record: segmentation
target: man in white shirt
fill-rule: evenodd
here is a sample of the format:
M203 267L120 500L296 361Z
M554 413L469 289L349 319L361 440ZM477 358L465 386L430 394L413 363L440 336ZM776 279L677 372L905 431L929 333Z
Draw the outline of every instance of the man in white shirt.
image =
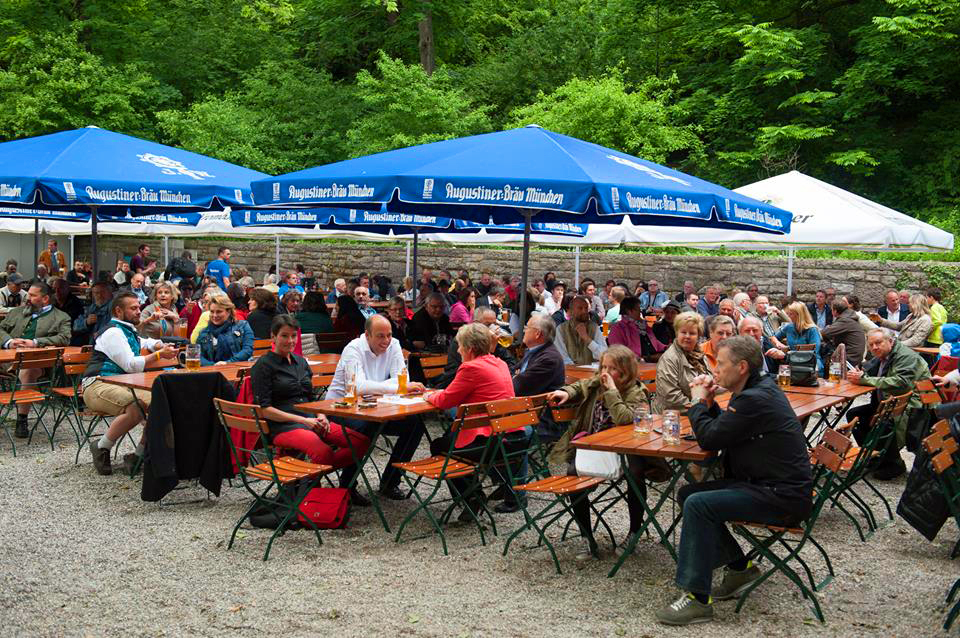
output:
M407 367L399 341L392 337L391 325L387 317L377 314L367 319L364 334L351 341L343 350L326 397L332 399L339 399L346 395L348 371L355 370L357 395L376 394L392 394L397 392L397 375ZM418 415L384 424L382 434L398 437L380 481L380 494L394 500L407 498L399 489L401 474L392 464L409 461L413 457L425 431L422 419ZM340 482L341 486L350 488L353 502L357 505L368 505L369 501L356 492L354 482L357 466L353 465L342 470ZM356 419L338 419L339 424L372 438L380 427L378 423ZM425 388L421 383L407 382L408 392L423 392Z
M115 416L106 433L98 441L89 443L95 469L101 475L112 475L110 451L117 442L145 418L151 396L149 391L135 390L136 399L128 388L104 382L103 378L116 375L143 372L147 364L161 358L174 359L177 355L177 349L171 344L164 344L161 340L138 337L137 326L140 320L140 306L138 297L133 292L121 292L115 296L111 304L111 320L103 331L96 337L93 354L84 373L84 378L82 383L84 403L91 410ZM135 454L142 457L143 453L142 437ZM135 462L129 455L124 460L126 465ZM142 348L149 350L151 354L141 355Z

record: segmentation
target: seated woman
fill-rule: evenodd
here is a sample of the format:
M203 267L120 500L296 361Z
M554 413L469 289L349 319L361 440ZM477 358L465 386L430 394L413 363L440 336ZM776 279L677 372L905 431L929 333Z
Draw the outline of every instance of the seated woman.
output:
M706 322L708 327L709 339L701 346L708 371L712 374L715 370L717 365L717 360L716 356L721 342L735 335L736 329L733 319L725 315L713 315Z
M246 289L240 282L235 282L230 284L227 288L226 294L235 305L235 314L237 319L246 320L249 313Z
M306 360L293 352L300 326L290 315L277 315L271 327L272 350L259 358L251 370L250 377L254 402L263 408L263 415L268 421L272 443L276 446L303 452L314 463L342 468L353 464L353 452L361 459L369 447L369 439L360 433L329 422L325 416L313 417L296 409L296 404L312 401L311 369Z
M451 323L456 323L463 324L471 322L476 305L477 295L476 290L470 287L466 287L458 291L458 300L451 308L449 319Z
M806 305L801 302L793 302L788 305L785 310L790 322L781 327L772 339L774 346L784 352L797 349L798 345L814 345L813 351L816 356L818 373L822 378L824 370L820 354L821 337L819 330L814 322Z
M197 340L201 351L201 365L217 365L249 360L253 354L254 335L247 321L235 319L234 305L226 295L215 295L209 300L209 323L200 333Z
M333 332L333 323L328 311L323 295L316 291L308 291L304 297L301 310L297 312L295 316L303 332L308 334L327 333Z
M577 415L573 424L555 446L551 456L562 455L568 464L567 474L576 475L576 449L569 445L570 441L581 436L595 433L617 425L632 424L637 407L648 400L645 389L637 381L638 369L637 356L624 345L613 345L601 354L598 372L594 377L575 382L551 393L547 398L550 405L578 404ZM587 547L576 556L579 561L599 556L597 544L592 532L587 493L582 493L572 499L571 506L582 535L587 539ZM628 455L628 467L645 499L646 495L645 478L648 463L641 457ZM643 519L643 507L633 490L628 490L628 506L631 535L639 530Z
M402 296L397 296L390 298L387 310L387 317L391 325L393 338L398 339L402 348L408 351L413 350L413 346L407 337L407 328L408 320L406 312L406 304Z
M335 332L342 332L347 334L351 340L364 333L366 319L361 312L357 303L353 297L349 295L342 295L337 298L336 307L336 317L333 324Z
M910 314L899 322L893 322L878 316L880 326L898 331L898 340L906 347L922 347L933 330L932 318L926 296L922 294L912 294L909 299Z
M249 324L256 339L264 339L269 338L273 319L276 315L277 299L275 294L263 288L255 288L248 293L248 304L249 312L246 320Z
M446 389L426 395L426 401L441 409L454 409L463 404L486 402L511 398L515 396L510 371L506 363L491 353L496 345L496 338L485 325L477 323L469 323L460 327L456 335L457 344L462 363L453 380ZM478 428L456 433L448 433L433 440L430 447L432 455L444 454L450 451L451 439L455 435L454 447L462 451L461 455L467 459L480 460L491 428ZM464 494L473 479L453 479L448 483L451 493ZM483 497L482 492L478 487L468 498L468 503L475 514L481 509L479 502ZM470 513L466 509L461 515L461 520L472 520Z
M684 312L677 316L674 323L676 338L659 359L656 371L656 392L653 404L654 412L661 413L668 408L685 412L692 402L691 398L690 383L696 376L708 373L703 353L699 345L699 340L703 333L704 327L703 317L695 312Z
M224 294L217 285L206 286L198 304L187 305L180 313L181 318L187 317L188 321L188 329L191 343L196 343L200 333L207 325L209 321L209 314L208 309L209 301L213 296ZM192 328L190 322L193 321Z
M141 335L155 339L173 336L180 318L176 308L176 303L179 296L179 291L175 286L167 282L162 282L155 285L151 293L151 303L145 307L141 313L139 331Z

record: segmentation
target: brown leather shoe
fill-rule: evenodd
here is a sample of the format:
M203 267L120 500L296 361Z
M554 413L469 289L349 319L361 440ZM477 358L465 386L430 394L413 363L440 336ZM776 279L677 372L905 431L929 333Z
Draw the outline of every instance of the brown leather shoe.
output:
M112 467L109 449L102 449L98 447L98 442L91 441L89 445L93 459L94 466L98 474L103 475L112 475Z

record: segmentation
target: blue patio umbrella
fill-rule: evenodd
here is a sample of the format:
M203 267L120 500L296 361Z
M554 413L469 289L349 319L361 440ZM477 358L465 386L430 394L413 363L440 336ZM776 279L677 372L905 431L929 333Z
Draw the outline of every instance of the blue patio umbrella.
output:
M627 214L633 223L744 229L774 233L788 233L792 214L709 182L621 152L534 126L432 143L385 152L256 181L251 185L257 207L341 207L378 209L384 205L389 212L429 212L464 220L498 224L525 223L523 282L527 280L531 218L541 222L617 223ZM526 295L521 295L522 312Z
M94 127L88 127L46 135L0 143L0 206L48 211L71 211L90 214L94 268L97 262L96 226L99 215L119 217L164 214L180 215L251 204L250 181L265 178L266 174L191 152Z

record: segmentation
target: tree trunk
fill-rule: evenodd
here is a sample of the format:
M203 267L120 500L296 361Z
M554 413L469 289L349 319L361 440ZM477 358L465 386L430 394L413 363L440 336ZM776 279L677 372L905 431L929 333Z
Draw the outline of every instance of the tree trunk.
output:
M419 40L419 52L421 65L428 75L432 74L435 68L435 52L432 22L432 12L428 2L425 7L423 18L418 22Z

